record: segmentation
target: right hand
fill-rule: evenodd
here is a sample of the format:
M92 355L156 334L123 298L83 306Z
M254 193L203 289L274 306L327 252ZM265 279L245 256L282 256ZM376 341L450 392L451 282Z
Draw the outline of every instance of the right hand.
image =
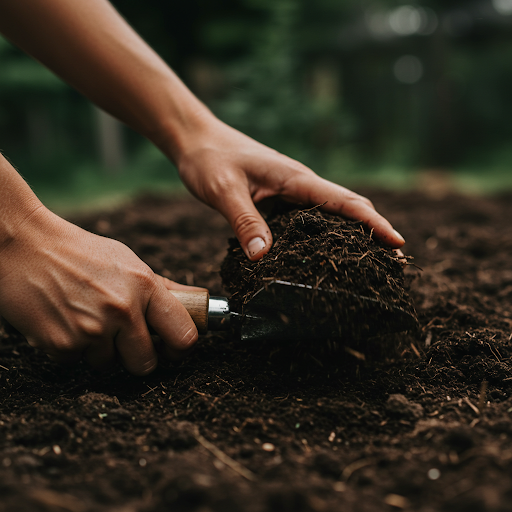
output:
M208 114L203 117L194 130L184 137L179 148L174 151L174 159L178 166L183 182L194 195L223 214L231 225L245 253L250 260L257 261L269 251L272 245L272 236L267 224L254 204L270 197L280 197L286 201L308 207L322 205L321 210L350 219L363 221L373 232L375 237L391 248L399 248L406 242L385 218L380 215L369 200L343 187L322 178L304 165L258 142L230 127Z
M149 374L157 366L157 355L148 330L148 324L155 330L162 340L164 356L173 359L181 358L195 343L199 334L184 306L167 290L172 289L190 289L155 274L130 249L120 242L92 234L62 219L41 206L20 227L16 237L1 251L0 292L0 315L24 335L31 346L42 349L54 360L61 363L73 363L83 358L96 368L106 368L119 358L128 371L137 375Z

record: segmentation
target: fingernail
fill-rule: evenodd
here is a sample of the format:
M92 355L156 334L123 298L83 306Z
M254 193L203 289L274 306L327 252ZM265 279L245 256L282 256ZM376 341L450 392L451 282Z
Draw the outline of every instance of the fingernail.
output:
M250 258L254 256L260 252L265 248L266 244L264 240L260 237L255 237L248 243L247 247L247 251L248 255Z
M405 239L403 237L398 231L394 230L395 235L399 238L400 238L403 243L405 243Z

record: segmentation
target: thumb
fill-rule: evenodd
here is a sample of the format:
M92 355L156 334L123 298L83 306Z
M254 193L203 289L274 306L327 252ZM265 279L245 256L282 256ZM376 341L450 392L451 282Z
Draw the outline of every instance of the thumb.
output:
M191 347L195 344L198 338L198 332L194 323L186 309L166 288L162 283L159 283L148 304L146 315L147 322L156 332L162 340L164 352L167 357L171 359L179 359L188 352Z
M252 261L256 261L262 258L270 249L272 245L272 237L271 232L267 224L255 206L253 200L248 192L236 193L218 207L218 210L223 214L230 224L246 255Z

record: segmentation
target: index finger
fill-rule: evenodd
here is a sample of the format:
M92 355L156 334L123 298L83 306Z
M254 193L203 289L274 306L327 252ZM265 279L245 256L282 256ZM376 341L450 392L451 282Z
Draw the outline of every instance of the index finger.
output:
M375 236L384 243L393 248L398 248L403 246L405 242L404 238L397 232L387 220L376 211L372 203L368 199L341 186L320 177L312 172L297 176L293 183L288 181L288 190L281 195L286 200L294 202L298 201L310 205L318 205L323 204L322 210L332 214L341 215L349 219L361 221L374 231Z
M149 301L146 313L146 318L147 322L156 332L162 340L165 355L171 359L180 359L195 344L198 338L198 331L192 319L186 309L167 289L160 281Z

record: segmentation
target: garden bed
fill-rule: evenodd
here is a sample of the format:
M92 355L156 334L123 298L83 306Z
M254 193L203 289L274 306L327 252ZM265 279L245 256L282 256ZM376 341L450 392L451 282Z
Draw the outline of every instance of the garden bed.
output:
M387 349L364 360L346 351L335 365L320 361L293 365L296 353L263 344L243 344L220 332L202 337L194 353L180 365L162 366L148 378L136 378L119 369L106 374L95 373L82 364L70 369L56 366L26 344L17 334L3 328L0 338L0 510L11 511L131 512L188 511L298 512L315 511L374 512L388 510L505 512L511 510L512 496L512 361L512 196L487 199L456 196L433 199L417 193L365 192L407 240L405 251L423 271L408 266L405 277L419 318L420 330L386 336L379 341ZM192 199L145 197L115 212L93 215L78 220L85 228L124 241L157 272L181 282L209 287L212 294L223 294L219 272L231 234L223 219Z

